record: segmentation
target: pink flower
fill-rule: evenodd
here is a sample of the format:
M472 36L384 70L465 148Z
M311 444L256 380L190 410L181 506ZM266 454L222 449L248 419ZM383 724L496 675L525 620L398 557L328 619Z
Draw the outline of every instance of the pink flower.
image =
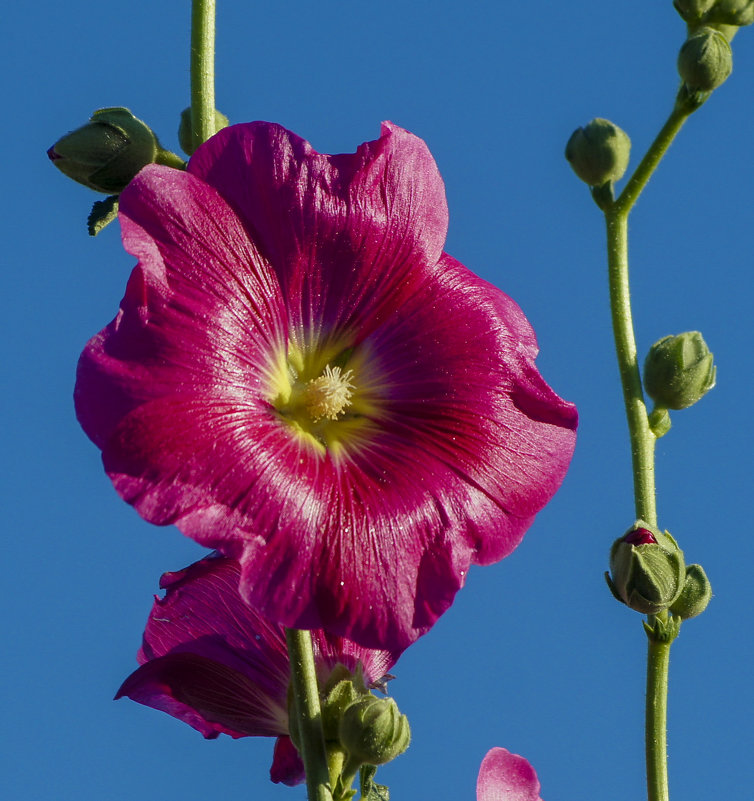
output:
M182 719L209 739L224 733L236 738L247 736L277 736L271 773L271 780L291 785L304 780L302 762L288 735L287 693L290 670L283 627L266 621L242 600L238 590L240 567L235 561L214 554L179 572L164 574L159 585L167 591L164 598L156 599L144 633L143 644L137 657L141 666L127 678L115 698L124 696ZM378 684L398 658L398 653L365 648L317 629L312 633L316 663L321 686L338 662L354 672L360 661L366 681Z
M535 771L525 758L511 753L504 748L494 747L487 753L481 764L477 782L477 801L542 801L539 795L540 785Z
M124 247L139 259L115 320L89 342L81 358L75 395L78 417L87 434L102 449L104 466L119 494L153 524L175 524L187 535L242 562L242 593L265 617L296 628L325 628L370 646L403 648L427 630L450 605L471 564L490 564L509 554L562 481L575 445L576 411L549 388L533 365L537 350L534 332L516 303L442 251L448 226L444 186L424 142L388 123L380 138L347 155L325 156L279 125L255 123L225 128L195 153L186 172L148 165L119 197Z

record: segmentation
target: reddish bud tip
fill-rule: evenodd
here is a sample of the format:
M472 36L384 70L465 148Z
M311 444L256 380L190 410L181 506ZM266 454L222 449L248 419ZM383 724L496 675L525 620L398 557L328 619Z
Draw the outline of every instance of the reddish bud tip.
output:
M636 546L650 544L655 544L658 542L652 532L644 528L638 528L631 531L625 536L623 541L631 545Z

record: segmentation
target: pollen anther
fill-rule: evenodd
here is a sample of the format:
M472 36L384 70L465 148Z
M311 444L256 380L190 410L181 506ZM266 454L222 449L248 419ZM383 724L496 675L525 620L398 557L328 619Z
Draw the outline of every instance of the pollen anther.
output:
M353 374L352 370L342 371L340 367L332 367L328 365L319 377L308 382L303 392L303 402L314 423L322 419L336 420L350 405L354 385L352 381Z

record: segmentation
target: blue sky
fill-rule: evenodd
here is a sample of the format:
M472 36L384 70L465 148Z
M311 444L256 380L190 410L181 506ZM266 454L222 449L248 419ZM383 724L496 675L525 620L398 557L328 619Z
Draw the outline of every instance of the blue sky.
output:
M578 405L582 421L576 453L564 485L513 555L496 566L474 569L452 609L398 663L390 690L412 723L413 741L408 752L378 774L397 798L472 799L479 762L493 744L525 755L537 767L547 801L608 797L613 801L633 801L643 795L643 696L645 639L639 618L612 600L602 579L610 543L632 523L628 444L609 325L601 215L562 157L571 130L597 116L608 117L630 133L635 165L670 110L676 86L675 59L685 31L669 0L610 4L587 0L538 5L481 2L475 5L386 0L377 5L339 2L261 4L218 0L217 105L235 122L264 119L283 123L324 152L352 151L389 119L426 139L443 173L451 212L447 251L517 300L539 333L541 371L556 391ZM161 572L185 567L203 552L174 529L152 528L117 498L101 468L99 453L77 426L71 400L76 360L86 340L113 317L134 260L120 248L117 224L92 241L84 228L93 194L56 173L44 150L101 106L127 105L176 150L178 115L188 103L188 2L96 4L75 0L62 6L44 1L6 10L0 59L5 80L2 362L3 367L4 655L0 786L8 797L28 801L239 798L304 799L304 791L269 784L271 741L221 738L212 742L168 716L111 696L135 665L135 653ZM734 74L683 131L631 217L632 284L639 350L668 333L699 328L717 357L718 385L698 406L673 416L673 429L657 446L659 523L679 539L689 561L704 564L716 595L704 616L686 623L673 650L670 685L671 797L747 799L752 785L752 521L752 226L754 33L745 29L734 41Z

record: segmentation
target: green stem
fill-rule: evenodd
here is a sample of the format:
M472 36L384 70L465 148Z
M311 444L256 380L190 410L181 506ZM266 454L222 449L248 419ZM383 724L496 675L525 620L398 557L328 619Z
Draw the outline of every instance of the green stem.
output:
M332 801L329 779L329 773L323 733L319 699L319 690L317 680L310 632L293 629L285 629L291 670L291 681L298 724L301 757L305 768L308 797L309 801Z
M602 206L606 221L611 314L618 363L630 436L636 517L655 527L657 523L654 458L656 437L650 428L642 387L631 311L628 258L628 215L670 145L688 117L704 99L690 97L682 87L671 114L617 199ZM672 636L665 642L650 636L648 648L645 737L648 801L669 801L667 770L667 704L669 653ZM659 622L650 618L653 626Z
M667 704L669 659L671 642L660 642L650 637L648 644L645 725L645 739L648 801L669 801L669 793L667 769Z
M654 471L654 450L656 438L650 428L641 382L631 310L628 261L628 215L643 189L685 121L696 107L688 102L680 91L679 96L670 115L618 198L605 209L607 235L608 265L612 322L630 437L631 447L636 517L653 526L657 525Z
M694 109L679 100L662 128L612 207L617 211L623 211L628 214L675 137Z
M609 286L613 331L628 424L631 447L636 518L643 520L651 526L657 526L654 473L654 447L656 438L650 429L640 376L631 310L628 263L627 223L628 213L614 206L606 211Z
M162 148L159 148L155 158L155 163L178 169L185 170L186 166L185 160L173 152Z
M215 0L192 0L190 73L191 71L191 129L194 148L198 147L215 133L215 98L214 75L215 45Z

